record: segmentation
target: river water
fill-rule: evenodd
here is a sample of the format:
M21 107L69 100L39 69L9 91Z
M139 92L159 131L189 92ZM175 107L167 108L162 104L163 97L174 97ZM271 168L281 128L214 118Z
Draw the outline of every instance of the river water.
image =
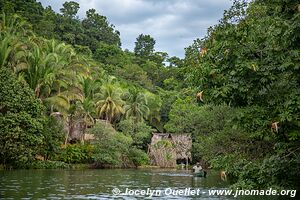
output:
M200 199L215 200L220 199L224 200L229 199L261 199L263 198L240 197L209 195L209 190L218 189L228 189L229 183L221 180L217 172L209 171L207 178L192 177L191 172L183 170L141 169L96 169L94 170L22 170L0 171L0 199ZM151 191L153 195L151 198Z

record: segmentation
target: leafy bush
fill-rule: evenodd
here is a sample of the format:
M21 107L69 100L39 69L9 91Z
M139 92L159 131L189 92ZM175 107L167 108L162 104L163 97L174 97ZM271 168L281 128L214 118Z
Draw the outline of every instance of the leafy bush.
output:
M69 169L71 166L70 165L63 162L57 161L53 161L47 160L45 161L35 161L27 165L27 168L34 169Z
M143 151L133 146L133 141L130 135L126 135L122 133L116 131L112 128L110 124L101 123L97 123L90 131L90 133L94 134L96 138L95 142L93 143L94 147L93 161L95 162L93 167L101 167L99 168L108 167L131 167L146 164L149 162L147 154Z
M140 149L135 148L131 148L129 152L129 158L133 163L136 166L148 165L150 162L148 155L142 150Z
M106 138L104 137L109 136L116 133L116 131L112 126L110 123L106 122L105 122L100 121L96 123L94 127L89 130L89 133L95 135L96 138Z
M226 170L229 176L234 184L230 187L235 188L245 188L249 189L268 188L273 187L271 188L282 189L287 188L291 186L296 189L300 187L298 179L300 176L299 170L294 169L300 169L300 165L299 158L292 156L292 159L285 156L274 155L269 157L264 158L262 161L258 160L241 159L239 155L232 155L230 156L220 157L212 161L212 164Z
M66 147L67 148L62 149L58 159L63 162L72 164L79 163L91 163L94 151L94 147L92 145L88 144L83 145L79 144L71 144Z
M21 167L34 160L34 157L38 152L44 139L43 132L44 117L42 115L43 107L40 101L35 96L33 91L24 83L19 81L15 75L8 69L4 68L0 68L0 145L0 163L17 167Z
M125 135L121 133L114 133L116 134L108 135L106 136L101 139L99 138L95 144L95 153L93 157L95 162L101 167L111 166L116 167L123 167L130 166L130 161L128 158L129 152L130 146L131 148L132 141L131 137Z
M133 145L140 149L146 150L149 143L151 139L151 134L153 131L153 129L144 122L135 122L132 118L121 121L118 125L118 129L123 133L131 136L133 140Z
M63 127L62 124L57 121L54 117L50 116L48 117L47 117L44 124L44 128L43 133L44 137L42 145L40 149L40 154L43 155L46 160L53 159L54 159L56 155L60 153L61 151L60 145L63 143L64 139Z
M296 188L300 188L300 185L299 180L300 174L299 170L294 170L296 169L300 169L300 157L295 155L289 154L291 155L273 155L269 157L265 158L260 166L258 176L259 174L258 183L258 184L269 187L276 185L279 187L286 188L292 185Z
M99 122L90 131L90 133L94 134L96 139L94 143L95 150L94 152L93 159L97 167L121 167L128 164L126 160L129 150L130 145L131 147L132 141L131 137L126 136L121 133L117 133L113 127L108 123L103 123Z
M172 106L170 113L170 120L165 126L168 132L181 133L192 133L193 145L192 150L193 160L198 160L203 159L209 160L213 158L217 155L234 152L237 148L241 148L246 145L242 143L248 139L242 131L238 130L237 124L234 120L237 114L237 110L225 105L213 106L215 105L209 105L199 106L190 97L185 99L178 99Z
M207 135L220 130L224 129L227 124L231 121L235 110L229 106L223 105L218 106L210 105L199 106L194 100L189 97L184 99L177 99L172 106L169 116L170 120L165 126L166 130L173 133L191 133L194 135Z

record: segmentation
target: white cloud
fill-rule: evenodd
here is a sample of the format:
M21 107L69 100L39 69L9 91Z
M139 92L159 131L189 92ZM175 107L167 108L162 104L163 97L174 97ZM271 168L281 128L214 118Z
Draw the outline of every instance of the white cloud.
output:
M150 34L156 41L156 50L167 52L171 56L175 55L180 57L184 57L184 48L191 44L194 39L203 37L205 34L208 27L216 24L223 14L224 10L229 8L232 3L230 0L211 0L207 1L201 0L88 0L73 0L80 4L79 17L83 18L87 9L94 8L102 15L107 16L109 22L115 25L116 29L120 31L121 35L122 47L133 51L135 41L139 34ZM51 5L55 11L59 11L64 1L58 0L40 0L44 6Z

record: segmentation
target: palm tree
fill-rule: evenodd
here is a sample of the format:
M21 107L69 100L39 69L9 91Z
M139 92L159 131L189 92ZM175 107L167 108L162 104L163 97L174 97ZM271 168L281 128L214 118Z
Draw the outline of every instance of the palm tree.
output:
M78 86L83 96L86 98L94 99L97 92L99 92L101 85L101 80L89 77L79 76L77 78L78 82Z
M89 98L84 98L84 100L77 103L77 111L81 120L83 131L82 129L81 141L83 144L84 140L84 136L86 131L88 127L94 125L95 123L93 116L94 114L95 108L95 104L93 100Z
M0 67L3 67L5 65L12 68L15 73L18 69L23 67L22 59L24 56L25 50L24 46L25 47L24 43L22 43L20 39L23 36L27 35L31 35L32 33L30 30L30 25L18 16L17 15L13 15L8 17L3 13L0 17L1 17L0 24Z
M122 93L121 89L110 84L108 84L102 86L97 98L98 100L96 104L97 108L97 113L100 118L104 118L105 119L111 123L116 119L122 114L124 113L123 107L124 103L122 99L121 98Z
M52 112L57 111L64 116L66 118L68 114L68 111L70 107L70 101L66 94L62 93L59 94L55 95L54 95L50 97L44 99L44 101L43 101L45 105L49 106L50 110L50 113L54 113Z
M96 92L98 92L100 88L100 80L98 79L93 79L89 77L79 76L78 77L78 84L79 88L78 88L81 93L82 98L77 101L77 105L78 113L80 117L82 120L83 129L81 139L82 143L83 141L84 135L87 128L95 123L94 118L96 108L95 104L93 100L95 97Z
M11 15L13 16L8 16L4 13L2 14L1 15L1 19L2 18L0 22L0 31L1 33L5 33L11 35L17 36L24 35L31 35L32 33L31 29L31 25L25 21L19 16L17 14Z
M12 49L10 45L10 41L12 40L12 37L0 37L0 64L0 68L7 64L8 58L9 58L12 51Z
M57 66L60 70L56 74L56 79L53 83L53 89L59 93L61 92L61 89L68 90L74 90L74 88L78 87L78 77L80 76L85 77L89 77L90 72L89 71L89 63L81 56L77 55L71 45L67 45L64 43L59 42L55 40L46 40L44 43L44 51L48 54L54 54L57 58Z
M27 68L21 72L22 75L31 88L34 90L37 97L40 98L42 97L42 90L49 94L53 83L56 79L56 74L61 70L58 66L58 60L56 55L54 54L46 54L41 48L36 45L34 45L32 51L27 54L26 60Z
M24 44L16 37L7 33L0 33L0 67L8 66L8 67L12 68L14 72L16 72L20 70L23 66L23 58L25 57L25 53Z
M60 93L44 99L44 104L48 105L51 109L51 114L54 113L54 110L59 111L63 118L62 118L64 123L66 123L68 130L66 131L65 140L65 145L67 145L68 140L70 136L72 137L74 130L74 126L78 117L78 109L78 105L75 103L81 99L80 95L77 95L70 91L65 91Z
M35 92L37 97L43 99L53 95L59 94L63 90L74 90L72 88L76 87L77 83L77 76L80 75L84 76L88 76L89 72L88 69L88 65L81 57L76 55L73 49L70 45L65 45L64 43L60 43L54 40L46 40L34 37L30 37L31 43L31 48L27 54L25 59L26 67L21 70L20 72L29 85Z
M161 122L161 115L160 111L161 111L162 102L161 98L157 95L151 93L147 93L148 105L150 111L147 119L148 119L150 124L154 127L158 129L159 131L163 132L163 126Z
M135 122L141 122L145 119L146 119L150 112L148 105L148 101L146 95L143 93L138 91L137 88L133 87L135 88L129 89L128 93L125 94L125 98L127 99L126 105L124 107L125 113L125 117L128 118L133 117L135 120Z

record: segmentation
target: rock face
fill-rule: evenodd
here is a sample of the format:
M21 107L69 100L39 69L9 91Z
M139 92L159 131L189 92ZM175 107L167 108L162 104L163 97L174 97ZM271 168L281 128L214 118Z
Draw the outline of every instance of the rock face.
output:
M192 157L191 156L192 140L190 134L180 134L160 133L153 133L152 139L148 149L148 154L151 160L151 164L166 168L171 167L171 168L176 167L177 161L181 161L188 165L189 161L191 161Z

